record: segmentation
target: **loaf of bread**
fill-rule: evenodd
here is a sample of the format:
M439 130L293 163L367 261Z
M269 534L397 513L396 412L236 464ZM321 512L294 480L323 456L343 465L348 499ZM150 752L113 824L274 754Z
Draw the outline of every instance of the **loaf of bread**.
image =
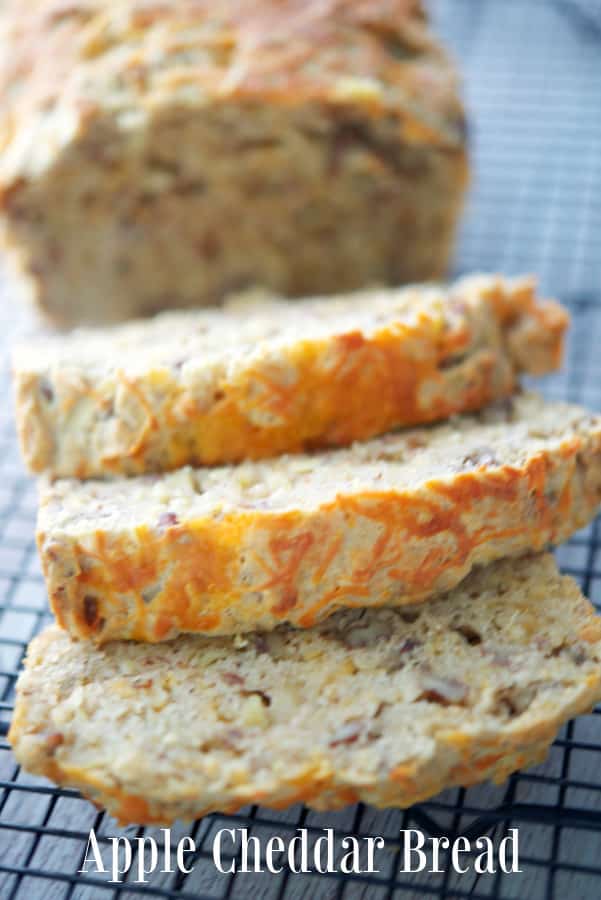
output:
M342 607L414 603L456 585L475 565L525 553L565 539L594 516L601 500L601 421L576 407L546 403L534 395L523 395L474 415L425 429L401 432L341 450L213 469L183 469L163 475L96 481L60 480L43 488L38 523L38 544L52 607L60 624L74 635L102 643L119 637L155 642L186 632L225 634L272 628L285 621L307 628Z
M43 311L58 324L114 322L170 308L211 304L242 286L260 284L287 295L341 292L374 282L395 283L439 278L445 270L467 180L466 130L455 70L429 30L421 0L181 0L169 3L31 0L25 13L21 0L5 0L0 15L0 197L2 241Z
M408 806L453 785L466 785L489 778L499 782L513 770L542 760L559 726L569 717L589 710L601 696L601 621L570 578L560 576L550 555L503 562L475 573L452 593L421 607L345 610L316 628L305 632L284 626L273 632L234 638L183 637L160 646L115 642L96 649L53 626L32 643L17 688L17 702L9 737L19 762L30 771L78 789L123 822L168 823L178 817L189 819L214 810L231 811L251 802L279 808L302 800L316 809L333 809L359 800L381 806Z
M49 471L53 476L83 477L163 471L186 465L218 464L318 447L348 444L403 425L423 423L482 406L514 391L517 373L543 374L559 366L567 315L552 301L537 302L532 281L480 276L464 280L449 289L426 287L369 291L336 298L284 302L251 292L221 310L167 313L150 320L99 330L81 330L67 336L34 340L16 350L13 361L18 429L26 463L34 472Z

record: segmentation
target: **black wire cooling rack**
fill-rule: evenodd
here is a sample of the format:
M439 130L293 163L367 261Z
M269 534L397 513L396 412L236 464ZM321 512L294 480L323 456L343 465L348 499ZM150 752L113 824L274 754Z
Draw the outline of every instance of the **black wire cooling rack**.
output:
M4 900L103 900L148 897L179 898L278 898L377 900L430 897L516 898L520 900L573 897L593 900L601 896L601 709L565 727L544 764L513 776L505 785L448 791L431 801L406 811L376 811L361 805L332 815L315 814L299 806L278 814L252 806L236 816L211 816L193 825L175 827L172 840L191 833L198 849L191 875L171 874L152 875L148 884L136 884L133 870L120 884L108 884L108 874L79 874L89 830L94 827L104 854L110 837L154 835L162 843L159 829L121 829L72 791L60 790L19 770L4 738L0 740L0 897ZM462 63L473 128L474 185L459 243L457 271L498 270L508 273L537 272L544 291L556 294L571 308L573 319L565 371L545 381L547 395L601 408L601 3L590 0L432 0L435 23ZM15 446L6 363L1 384L6 401L0 409L0 724L5 732L11 714L14 685L28 640L48 619L45 593L34 547L35 485L24 475ZM292 837L301 825L315 838L328 826L341 835L382 835L387 843L376 875L339 875L253 874L219 875L211 858L212 839L218 827L247 827L252 835ZM498 840L512 828L519 828L521 874L455 875L449 867L442 874L400 874L400 828L420 827L427 835L489 835ZM588 596L601 606L601 531L599 520L557 552L564 571L575 576ZM17 326L6 298L0 313L0 328L7 341Z

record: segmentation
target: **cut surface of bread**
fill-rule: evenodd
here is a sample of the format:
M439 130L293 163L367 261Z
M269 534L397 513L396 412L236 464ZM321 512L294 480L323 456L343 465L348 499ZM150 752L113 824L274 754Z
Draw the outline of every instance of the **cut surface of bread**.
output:
M260 283L284 294L333 293L379 282L396 283L443 277L467 182L466 126L454 67L432 36L420 0L318 0L187 0L149 4L143 0L89 0L68 5L51 0L30 0L25 17L21 0L6 0L0 14L0 238L24 284L46 315L60 325L121 321L165 309L215 304L233 289Z
M559 367L568 315L553 301L537 301L533 280L481 276L465 279L448 288L420 286L402 290L372 290L336 298L284 302L252 292L223 310L172 313L110 329L77 331L66 337L44 337L17 348L13 356L17 421L24 457L32 471L77 478L171 470L186 464L218 464L364 440L395 427L425 423L478 408L513 392L519 372L540 375Z
M53 626L32 642L17 688L17 701L9 738L19 762L28 770L79 790L123 822L168 823L177 818L190 819L213 810L232 811L251 802L279 808L302 800L316 809L334 809L359 800L381 806L408 806L450 786L467 785L486 779L503 780L512 770L541 761L561 724L574 715L589 711L601 694L601 622L572 579L559 575L552 557L545 555L501 562L471 574L464 584L428 605L399 609L344 610L316 628L305 632L284 626L273 632L233 638L186 636L160 646L115 642L96 649Z
M222 634L272 628L285 621L309 627L341 607L415 603L456 585L475 566L560 543L594 517L601 499L601 420L578 407L548 402L527 393L444 424L398 432L344 449L211 469L185 468L162 475L82 482L70 479L48 483L42 488L37 540L51 603L60 624L77 636L104 642L118 637L159 642L184 631Z

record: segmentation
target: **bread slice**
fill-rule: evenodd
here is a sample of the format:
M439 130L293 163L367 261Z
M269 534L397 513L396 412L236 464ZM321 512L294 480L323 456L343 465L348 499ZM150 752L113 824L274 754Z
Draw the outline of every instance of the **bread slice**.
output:
M187 636L159 646L118 642L94 649L53 626L32 642L17 688L17 702L9 737L18 760L30 771L78 789L123 822L168 823L178 817L189 819L214 810L231 811L251 802L279 808L302 800L317 809L333 809L359 800L380 806L411 805L449 786L466 785L490 778L499 782L515 769L541 761L559 726L573 715L588 711L601 696L601 621L570 578L559 576L552 557L546 555L501 562L475 573L451 593L422 607L345 610L316 628L305 632L284 626L273 632L234 638Z
M185 631L221 634L273 628L284 621L308 627L341 607L413 603L456 585L475 565L525 553L563 540L594 517L601 500L601 421L577 407L546 403L535 395L523 395L480 413L426 429L399 432L347 449L216 469L183 469L165 475L103 481L60 480L43 488L38 524L38 544L52 606L60 624L77 636L104 642L118 637L157 642Z
M171 469L187 464L215 464L367 439L399 425L419 424L480 407L512 392L519 372L542 374L559 366L567 314L553 302L537 302L533 283L527 279L511 281L493 277L473 277L448 288L418 287L405 290L375 290L334 299L287 303L252 294L223 311L171 314L105 331L77 331L72 336L41 339L18 349L14 356L17 423L26 462L33 471L49 470L54 475L85 478L113 473L134 474Z
M366 2L307 2L303 0L181 0L165 3L127 0L65 4L50 0L33 0L24 17L22 0L5 0L0 6L0 236L24 286L48 317L61 325L115 322L164 309L214 304L233 289L260 283L288 296L343 291L378 282L401 283L444 276L468 177L466 123L455 68L432 35L421 0L370 0Z

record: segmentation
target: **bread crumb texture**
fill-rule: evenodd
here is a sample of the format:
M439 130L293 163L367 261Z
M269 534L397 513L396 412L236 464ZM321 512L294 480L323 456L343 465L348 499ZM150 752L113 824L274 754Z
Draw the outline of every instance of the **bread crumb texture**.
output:
M118 637L157 642L184 632L223 634L273 628L283 622L310 627L341 607L412 604L455 586L475 566L537 550L562 541L593 518L601 501L601 420L576 407L546 402L532 394L524 394L440 425L398 432L344 449L211 469L184 468L168 474L83 482L66 479L43 485L38 523L38 544L51 604L60 624L76 636L104 642Z
M77 789L123 822L168 823L179 817L187 820L216 809L228 813L251 802L279 808L301 801L316 809L333 809L358 801L383 806L408 806L452 785L467 785L489 778L500 782L514 769L541 761L559 726L572 716L588 711L601 695L601 623L571 578L560 576L550 555L500 562L471 574L460 587L425 606L342 611L309 632L283 626L272 632L233 638L184 636L165 644L113 643L96 649L53 626L32 642L17 688L17 703L9 737L19 762L28 770Z
M256 291L234 297L224 310L166 313L154 319L101 330L80 329L65 337L45 336L18 347L13 355L17 423L24 457L31 471L78 478L165 471L185 465L213 465L365 440L395 427L426 423L480 407L511 394L522 371L539 376L559 367L568 315L553 301L538 300L532 279L509 280L493 276L475 276L448 287L369 290L335 298L285 302Z

